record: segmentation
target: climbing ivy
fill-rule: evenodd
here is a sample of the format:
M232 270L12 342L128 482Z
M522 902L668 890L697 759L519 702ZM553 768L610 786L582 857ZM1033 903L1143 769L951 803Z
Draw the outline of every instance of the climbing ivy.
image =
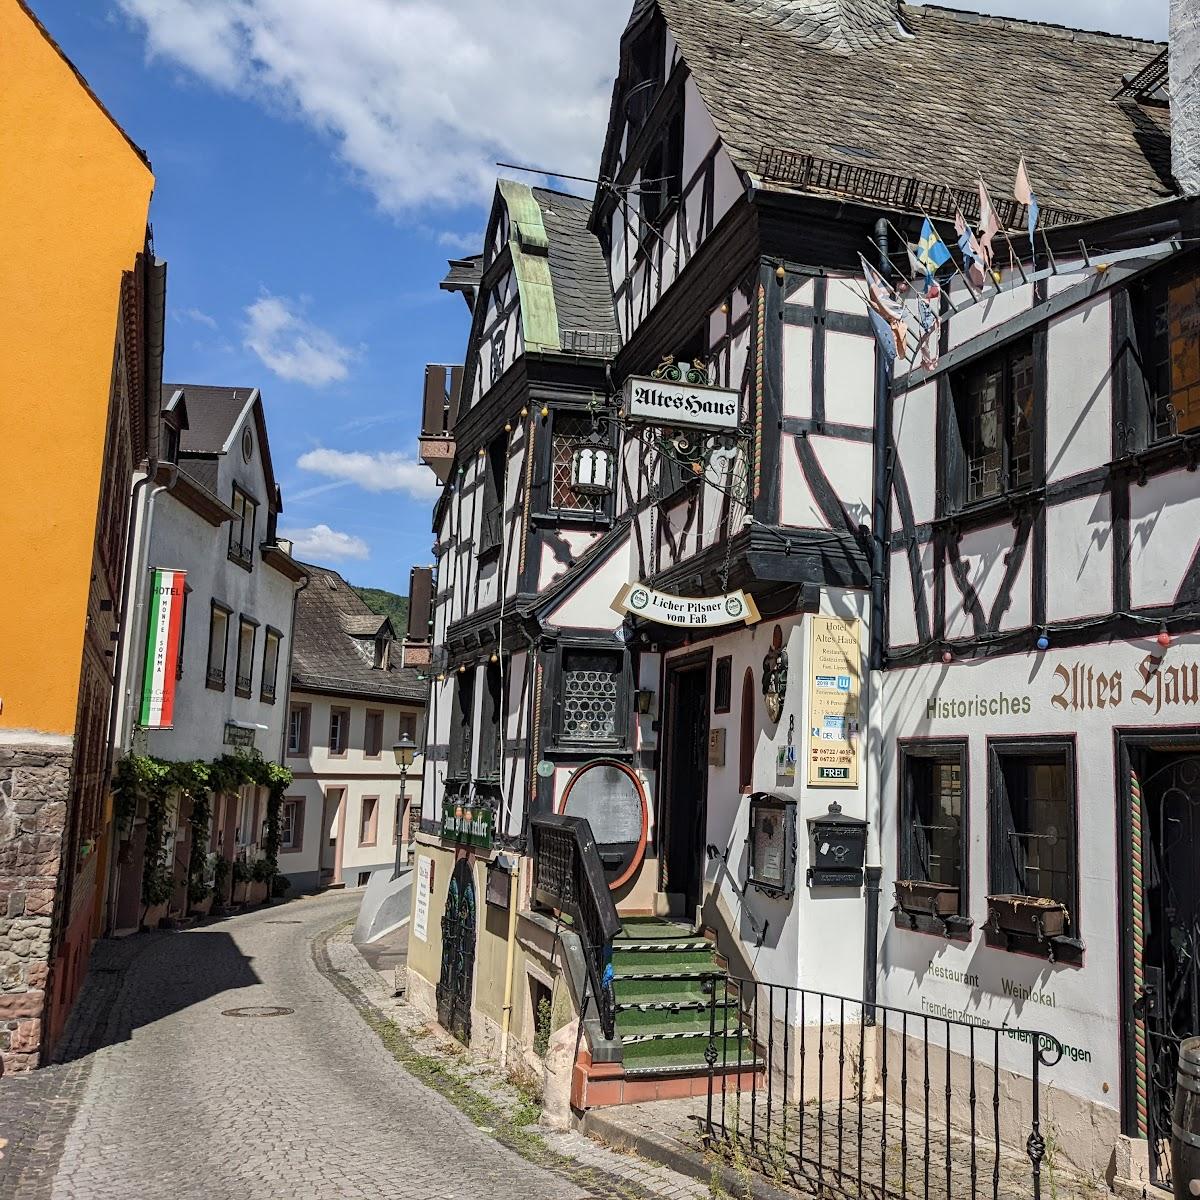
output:
M146 805L146 848L142 885L142 900L149 906L166 902L174 889L169 847L163 844L168 800L174 790L188 797L192 803L191 823L193 832L188 872L188 895L193 902L202 901L209 891L203 880L211 811L209 793L224 794L248 784L266 787L269 791L263 865L258 871L272 884L278 874L279 822L283 795L293 778L291 770L266 761L257 750L223 755L209 763L199 760L172 762L150 756L130 755L119 761L114 782L115 807L119 826L128 829L143 800Z

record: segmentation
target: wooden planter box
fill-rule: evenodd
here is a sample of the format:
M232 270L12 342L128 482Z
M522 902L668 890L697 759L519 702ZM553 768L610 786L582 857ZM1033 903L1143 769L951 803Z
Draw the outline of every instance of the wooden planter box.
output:
M895 884L895 899L900 909L909 914L937 916L941 917L957 915L959 908L959 890L951 885L915 880L898 880Z
M987 897L988 909L988 925L996 932L1036 937L1039 941L1064 935L1069 921L1069 914L1063 905L1050 899L1020 895L997 895Z
M232 884L231 904L243 904L247 902L248 889L250 885L248 881L237 881Z
M142 919L142 926L147 929L156 929L167 914L168 902L164 902L147 907Z
M210 913L214 900L214 895L211 891L203 900L189 903L189 913L193 915L206 916Z
M248 884L247 903L256 905L264 903L267 899L268 885L265 881L252 881Z

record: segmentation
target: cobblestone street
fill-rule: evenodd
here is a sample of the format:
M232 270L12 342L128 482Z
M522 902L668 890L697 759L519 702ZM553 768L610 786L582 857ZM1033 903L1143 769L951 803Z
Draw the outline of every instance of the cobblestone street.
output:
M543 1200L612 1193L611 1182L641 1178L620 1191L629 1196L705 1194L694 1184L656 1186L647 1170L574 1134L551 1135L549 1160L571 1158L596 1173L594 1184L567 1179L513 1152L401 1066L343 992L316 968L312 940L354 913L358 894L334 893L243 914L185 932L149 934L102 945L66 1050L70 1060L33 1074L0 1079L0 1137L9 1140L0 1167L0 1195L6 1200L104 1200L116 1196L209 1200L267 1197L414 1197ZM229 1015L229 1011L255 1007L291 1010L278 1016Z

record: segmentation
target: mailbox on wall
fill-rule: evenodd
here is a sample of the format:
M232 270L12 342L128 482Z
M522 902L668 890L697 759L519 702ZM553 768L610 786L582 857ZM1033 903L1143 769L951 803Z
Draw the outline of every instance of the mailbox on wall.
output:
M789 897L794 893L797 852L796 839L796 803L794 799L777 794L758 792L751 795L750 802L748 843L749 847L747 883L772 895Z
M842 886L861 887L863 883L867 827L865 820L844 815L839 804L834 800L826 813L808 820L810 844L810 860L806 878L808 886Z

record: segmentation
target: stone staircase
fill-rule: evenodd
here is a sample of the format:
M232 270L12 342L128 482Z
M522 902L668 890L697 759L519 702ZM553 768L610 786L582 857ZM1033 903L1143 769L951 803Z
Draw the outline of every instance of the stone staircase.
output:
M662 918L628 917L613 944L612 964L617 1036L621 1043L622 1063L593 1065L587 1070L586 1093L580 1108L700 1095L707 1091L710 1070L704 1054L713 1040L717 1052L716 1071L737 1077L726 1081L726 1087L747 1084L761 1065L745 1028L738 1037L738 1004L731 990L726 998L726 969L712 942L687 924ZM719 1001L714 1015L711 1007L714 990ZM710 1021L718 1032L710 1039Z

